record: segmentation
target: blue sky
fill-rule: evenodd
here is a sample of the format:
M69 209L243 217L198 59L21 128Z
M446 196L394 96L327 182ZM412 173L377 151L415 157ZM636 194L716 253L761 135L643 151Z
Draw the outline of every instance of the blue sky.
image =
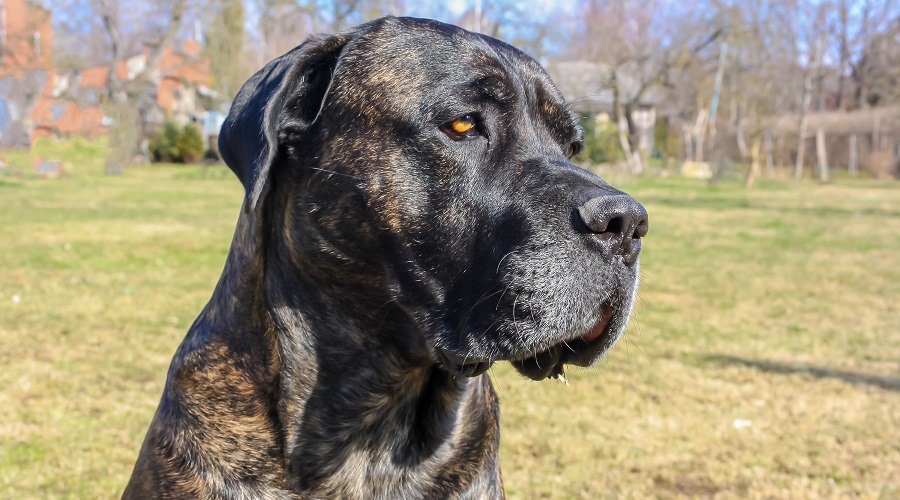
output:
M555 11L572 11L576 4L576 0L523 0L517 3L522 7L526 7L536 16L540 16ZM444 2L427 2L433 4L437 3L442 5L449 10L455 15L460 15L475 5L476 0L451 0ZM486 5L490 1L485 1Z

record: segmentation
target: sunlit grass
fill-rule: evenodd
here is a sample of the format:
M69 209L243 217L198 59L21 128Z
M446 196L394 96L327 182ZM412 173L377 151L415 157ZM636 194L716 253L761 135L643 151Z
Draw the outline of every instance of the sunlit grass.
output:
M896 497L900 492L900 320L900 185L846 180L831 185L779 182L744 191L736 181L716 185L671 178L620 180L621 186L644 202L651 215L651 232L645 242L640 299L629 334L597 368L570 372L570 386L525 381L503 363L492 370L502 403L502 456L506 488L511 498L704 495L802 497L833 496ZM242 194L240 185L224 167L143 167L106 177L95 153L65 164L68 175L54 180L12 176L0 177L0 453L0 498L113 497L123 489L159 397L171 354L211 292L223 264Z

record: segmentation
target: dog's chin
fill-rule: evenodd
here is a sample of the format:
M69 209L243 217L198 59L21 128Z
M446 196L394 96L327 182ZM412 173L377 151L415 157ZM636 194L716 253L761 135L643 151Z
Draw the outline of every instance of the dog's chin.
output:
M560 341L547 349L533 353L524 357L511 360L512 364L521 374L534 380L542 380L548 378L554 378L563 373L564 365L569 364L584 367L594 364L607 352L613 347L624 329L625 321L613 321L615 314L612 307L608 304L604 304L601 309L601 316L595 325L582 335L572 339Z
M566 364L584 367L591 366L613 347L624 329L629 311L617 313L611 305L605 303L601 308L600 318L589 330L578 336L561 339L547 348L502 358L508 360L521 374L534 380L541 380L555 377L562 373ZM439 350L440 365L455 375L466 377L472 377L480 375L490 368L493 362L501 360L478 360L471 358L462 358L449 351Z

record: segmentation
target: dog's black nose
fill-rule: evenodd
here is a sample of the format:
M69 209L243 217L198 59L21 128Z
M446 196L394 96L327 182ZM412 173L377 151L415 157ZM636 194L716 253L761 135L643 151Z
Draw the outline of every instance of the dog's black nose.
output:
M648 216L646 209L632 197L624 194L598 196L589 200L579 207L577 211L586 228L599 239L607 256L621 255L625 263L630 265L636 261L640 251L641 245L640 239L646 235L649 227Z

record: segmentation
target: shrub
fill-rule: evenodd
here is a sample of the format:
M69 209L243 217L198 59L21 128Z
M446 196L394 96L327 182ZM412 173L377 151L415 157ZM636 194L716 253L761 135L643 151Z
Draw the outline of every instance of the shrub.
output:
M179 137L176 143L181 156L181 161L185 163L194 163L198 161L202 158L204 151L204 142L200 129L194 125L188 124L183 128Z
M586 160L596 164L620 161L624 158L618 139L618 132L615 124L609 121L596 121L593 115L584 115L582 118L582 124L585 134L585 146L583 151L578 155L577 159L582 161Z
M669 125L669 118L664 116L658 118L655 124L654 131L654 148L656 152L655 156L660 157L666 160L680 158L683 153L683 141L679 133L674 133Z
M163 126L152 138L150 144L150 151L155 162L194 163L202 157L204 150L204 145L201 131L195 126L190 124L180 127L173 122L167 121Z
M180 132L178 127L175 123L167 121L163 126L152 138L149 146L153 161L158 162L173 162L179 156L176 144Z

